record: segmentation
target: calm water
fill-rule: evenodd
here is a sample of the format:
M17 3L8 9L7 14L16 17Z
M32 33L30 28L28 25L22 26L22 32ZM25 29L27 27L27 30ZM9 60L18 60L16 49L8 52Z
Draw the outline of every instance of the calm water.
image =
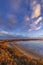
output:
M31 49L37 53L39 53L43 55L43 41L20 41L22 42L17 42L17 44L18 44L25 48L26 50Z

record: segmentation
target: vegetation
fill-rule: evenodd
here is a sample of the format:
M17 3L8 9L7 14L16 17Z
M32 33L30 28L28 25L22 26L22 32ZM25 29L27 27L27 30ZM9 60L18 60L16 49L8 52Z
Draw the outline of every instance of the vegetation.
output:
M40 60L29 58L25 56L18 51L14 48L12 49L8 47L5 45L0 45L0 65L43 65L43 60L41 58Z

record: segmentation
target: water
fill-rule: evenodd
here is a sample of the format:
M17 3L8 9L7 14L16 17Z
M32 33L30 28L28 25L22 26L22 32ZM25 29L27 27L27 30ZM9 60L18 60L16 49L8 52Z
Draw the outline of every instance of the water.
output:
M27 50L30 49L36 52L37 53L41 54L42 56L43 54L43 41L20 41L22 42L17 42L17 44L18 44Z

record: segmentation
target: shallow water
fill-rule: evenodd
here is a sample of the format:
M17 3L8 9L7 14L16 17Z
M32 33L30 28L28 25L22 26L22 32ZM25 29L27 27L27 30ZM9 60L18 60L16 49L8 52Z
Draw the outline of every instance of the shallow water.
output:
M17 42L17 44L18 44L27 50L30 49L36 52L37 53L41 53L39 54L43 55L43 41L20 41L22 42Z

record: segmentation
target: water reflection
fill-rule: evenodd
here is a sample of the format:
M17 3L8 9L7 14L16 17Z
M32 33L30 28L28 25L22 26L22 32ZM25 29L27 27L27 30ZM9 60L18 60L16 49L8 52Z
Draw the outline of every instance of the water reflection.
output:
M24 48L28 50L28 49L32 49L34 51L43 55L43 41L23 41L19 42L15 42Z

